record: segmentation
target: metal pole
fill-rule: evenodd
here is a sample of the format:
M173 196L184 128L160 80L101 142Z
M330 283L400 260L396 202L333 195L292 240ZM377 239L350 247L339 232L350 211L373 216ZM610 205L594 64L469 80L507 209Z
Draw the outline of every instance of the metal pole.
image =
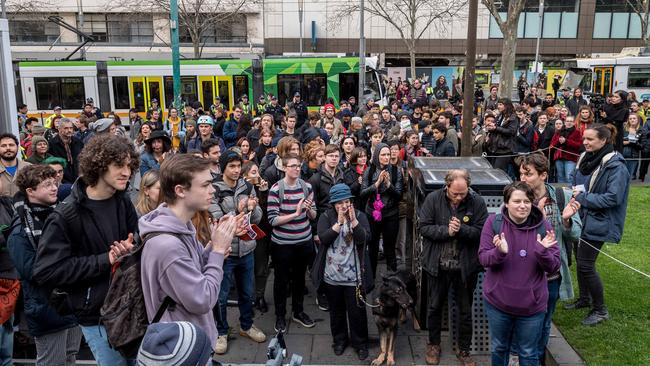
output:
M478 4L478 0L469 0L469 6L467 40L466 66L464 73L465 75L463 97L464 95L462 116L463 120L462 126L461 149L461 156L472 156L472 119L474 115L474 85L476 57L477 12Z
M539 54L540 44L540 40L542 35L543 25L544 2L544 0L540 0L538 14L539 12L539 22L537 39L536 44L535 62L534 64L535 70L534 74L535 76L534 83L536 83L538 79L538 74L539 74L538 70Z
M299 25L300 29L299 34L300 39L299 42L299 47L300 57L304 56L303 55L303 16L304 0L299 0L298 4L299 8Z
M79 25L78 27L83 33L84 29L84 21L83 4L83 0L77 0L78 9ZM80 55L83 60L87 59L86 58L86 55L85 48L83 45L80 50Z
M181 100L180 96L181 92L180 67L179 35L178 22L178 7L177 0L170 0L170 25L171 33L172 55L173 77L173 92L174 98L172 103L175 108L181 108Z
M0 4L2 15L2 19L7 19L6 12L6 0L0 0Z
M359 53L359 94L357 100L357 105L361 106L361 103L366 103L363 99L365 87L365 48L364 23L364 17L365 7L364 0L360 0L360 30Z
M17 113L15 96L14 79L11 55L8 21L5 17L0 20L0 112L0 132L4 133L7 132L19 137L19 127L17 121Z

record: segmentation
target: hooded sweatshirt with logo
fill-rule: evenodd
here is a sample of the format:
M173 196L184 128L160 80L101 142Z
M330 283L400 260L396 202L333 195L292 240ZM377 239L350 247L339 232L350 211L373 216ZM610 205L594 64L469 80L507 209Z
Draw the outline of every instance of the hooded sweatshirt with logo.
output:
M148 319L153 318L166 296L171 297L176 304L173 309L168 309L161 318L161 322L188 321L202 328L209 337L214 348L218 334L212 310L217 302L223 275L224 256L212 251L211 247L205 248L197 241L195 228L191 222L183 222L170 210L166 204L162 204L155 210L141 217L139 221L140 236L144 238L149 233L164 233L148 240L142 252L141 277Z

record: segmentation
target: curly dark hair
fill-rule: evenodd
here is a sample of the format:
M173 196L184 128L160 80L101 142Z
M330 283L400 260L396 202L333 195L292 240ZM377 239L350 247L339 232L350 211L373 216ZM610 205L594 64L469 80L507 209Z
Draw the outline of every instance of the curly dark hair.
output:
M40 183L50 178L56 178L57 174L55 170L48 165L29 165L19 171L16 177L15 184L23 194L26 194L26 190L29 188L35 189Z
M110 164L115 164L119 166L126 164L127 159L131 159L128 163L132 173L138 169L140 164L139 155L135 150L134 145L126 138L119 136L107 134L100 134L90 139L79 155L79 172L84 182L90 186L94 186L98 183L99 179L108 169Z

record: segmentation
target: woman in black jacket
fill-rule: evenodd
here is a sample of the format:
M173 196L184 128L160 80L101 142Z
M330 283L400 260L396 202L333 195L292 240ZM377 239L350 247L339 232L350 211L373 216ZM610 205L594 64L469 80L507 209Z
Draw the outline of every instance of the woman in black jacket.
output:
M312 270L312 279L315 287L324 289L330 305L330 326L333 339L333 347L335 355L342 355L348 343L356 349L360 360L366 359L368 355L368 332L365 305L357 296L358 289L363 297L372 290L373 280L366 244L370 237L370 229L366 216L351 205L352 192L346 184L336 184L329 191L329 203L333 206L320 216L318 223L318 235L320 239L320 248Z
M600 115L602 119L601 123L610 124L614 125L616 128L616 140L614 144L616 151L623 153L624 125L627 121L629 114L628 101L627 103L628 96L627 92L620 90L614 93L609 99L609 102L604 105Z
M380 238L383 234L383 248L389 270L395 271L397 267L395 248L398 232L397 228L399 224L399 204L402 195L404 178L400 170L390 164L390 147L386 144L380 143L376 146L370 167L364 173L361 189L361 199L368 200L364 210L369 218L372 236L369 245L371 264L374 274L376 274Z
M365 202L360 198L363 176L368 167L367 163L368 159L366 149L362 147L356 147L352 152L349 163L349 167L345 172L345 182L350 188L354 196L353 203L356 209L365 209Z
M511 101L506 98L501 98L497 106L500 113L498 118L488 113L484 118L487 133L484 145L484 149L491 157L489 160L493 167L501 169L514 177L514 172L511 165L512 158L518 126L518 122Z

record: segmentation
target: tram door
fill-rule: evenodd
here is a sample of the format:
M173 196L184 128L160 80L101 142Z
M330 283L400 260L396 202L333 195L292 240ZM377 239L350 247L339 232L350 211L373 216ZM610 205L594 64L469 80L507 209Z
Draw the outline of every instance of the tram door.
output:
M160 108L164 110L163 86L162 77L129 77L130 99L131 107L136 109L139 112L147 112L151 107L151 100L157 98Z
M205 109L208 110L214 103L215 96L219 96L221 102L224 106L226 111L231 111L236 103L237 102L233 93L233 80L232 76L199 76L199 94L200 100Z
M598 93L602 95L606 95L612 92L613 71L613 67L594 67L594 84L593 92Z

